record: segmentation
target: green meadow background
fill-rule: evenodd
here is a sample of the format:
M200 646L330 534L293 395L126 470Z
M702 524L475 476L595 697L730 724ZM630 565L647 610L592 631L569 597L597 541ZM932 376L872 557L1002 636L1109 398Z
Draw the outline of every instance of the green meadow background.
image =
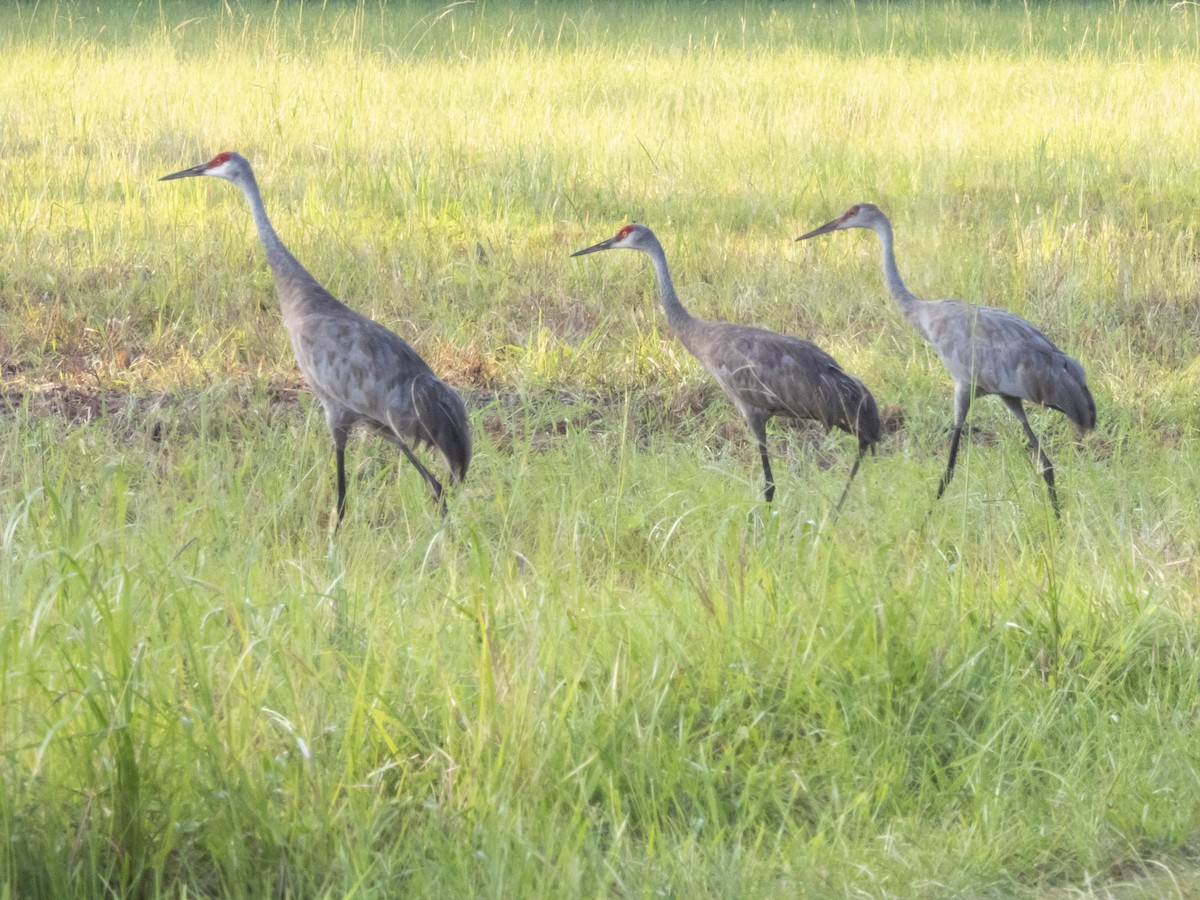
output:
M154 3L47 2L0 6L0 897L1200 896L1200 840L1200 462L1200 7L1190 3ZM252 161L276 229L300 260L339 298L403 335L469 402L477 455L443 520L414 471L384 442L352 441L348 519L334 533L332 447L318 406L301 386L244 198L216 178L158 183L157 177L236 149ZM1065 515L1056 523L1015 421L995 399L977 402L954 482L934 504L951 418L951 379L886 294L875 237L859 230L793 243L858 200L877 202L894 220L900 269L914 293L997 304L1028 318L1084 365L1100 411L1098 431L1078 440L1058 413L1032 415L1057 467ZM854 442L807 426L772 429L779 494L763 505L757 455L736 412L666 328L647 260L633 253L568 258L633 219L656 229L683 300L697 316L757 324L817 341L875 392L890 430L832 522Z

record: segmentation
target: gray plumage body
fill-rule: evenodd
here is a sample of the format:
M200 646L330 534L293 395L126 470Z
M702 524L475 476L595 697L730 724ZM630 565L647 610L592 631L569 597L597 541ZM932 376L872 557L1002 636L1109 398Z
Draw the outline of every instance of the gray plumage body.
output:
M1096 409L1082 366L1025 319L1003 309L955 300L925 301L912 294L902 282L895 260L892 227L886 216L872 203L855 204L841 216L796 239L802 240L837 230L856 228L872 229L880 239L885 282L905 317L934 348L955 382L955 406L947 469L941 479L937 496L941 496L953 473L961 434L973 397L997 394L1021 424L1045 480L1055 513L1059 512L1052 465L1027 420L1022 401L1029 400L1064 413L1080 432L1096 427Z
M451 482L457 484L466 474L472 454L472 442L465 407L458 393L439 380L418 353L396 334L338 301L291 255L274 230L266 214L251 167L242 156L228 151L199 166L166 176L160 180L203 175L221 177L240 187L251 207L253 218L275 283L283 319L301 373L321 403L335 446L337 470L337 511L339 523L344 516L346 492L344 453L351 427L361 423L398 447L421 474L444 512L441 482L416 458L409 444L431 446L441 455L450 472Z
M838 428L858 438L859 451L837 508L841 507L865 451L874 447L882 433L876 400L860 381L845 372L829 354L808 341L755 327L697 319L684 308L675 292L662 247L652 231L639 223L623 227L615 237L571 254L577 256L608 249L634 249L649 255L655 267L661 299L668 322L678 339L716 380L728 398L742 414L759 446L765 481L764 496L770 503L776 488L768 458L765 425L774 416L819 422L829 428Z

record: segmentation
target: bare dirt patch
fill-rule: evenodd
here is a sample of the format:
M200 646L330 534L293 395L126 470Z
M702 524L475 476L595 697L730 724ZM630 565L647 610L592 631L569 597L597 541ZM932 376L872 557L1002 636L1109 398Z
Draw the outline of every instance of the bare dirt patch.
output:
M495 390L479 386L491 380L493 373L471 372L460 380L476 386L460 389L469 411L476 414L484 430L501 450L527 440L536 448L572 433L595 431L614 415L627 417L629 435L639 446L646 447L655 435L665 432L702 433L704 440L750 448L742 417L725 404L716 385L702 384L674 393L555 389ZM0 418L13 415L23 409L36 416L59 418L73 426L120 418L129 437L146 432L155 441L193 417L199 406L202 391L127 391L59 381L47 381L35 384L10 383L0 386ZM239 412L262 411L264 394L268 412L285 414L300 405L302 396L308 392L298 373L272 376L265 384L240 381L234 384L226 401ZM819 442L824 429L815 423L780 420L776 424L796 436L788 441ZM885 439L903 429L904 412L897 406L882 411Z

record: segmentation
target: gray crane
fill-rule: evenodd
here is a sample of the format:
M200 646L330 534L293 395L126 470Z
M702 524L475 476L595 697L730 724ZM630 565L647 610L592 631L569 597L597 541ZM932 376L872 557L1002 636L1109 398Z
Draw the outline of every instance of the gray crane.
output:
M663 306L670 326L678 338L716 380L730 401L740 410L758 444L764 473L766 502L772 502L775 486L767 449L766 422L773 416L818 421L828 428L837 427L858 438L858 453L835 511L840 509L867 448L872 450L881 437L881 422L874 397L859 380L845 372L830 355L808 341L749 326L696 319L686 310L675 293L662 246L649 227L637 223L623 226L614 237L573 253L573 257L611 249L633 249L649 255L654 265Z
M465 407L459 394L439 380L412 347L388 329L342 304L317 282L284 246L268 219L250 163L236 152L221 152L206 163L161 177L161 181L193 176L215 176L236 184L246 197L273 276L286 329L301 373L321 403L335 445L338 524L344 518L346 502L345 447L351 428L360 422L396 446L422 475L443 515L446 509L440 482L417 458L408 443L436 448L448 467L452 484L458 484L466 474L472 453L472 441Z
M887 216L874 204L860 202L830 222L799 237L797 242L838 230L857 228L873 229L881 241L883 270L887 287L906 318L934 348L954 380L954 423L950 438L948 463L936 493L940 499L953 474L962 430L973 398L995 393L1019 421L1045 481L1056 517L1060 515L1053 468L1027 418L1022 401L1029 400L1064 413L1081 434L1096 426L1096 408L1080 363L1063 352L1029 321L1003 309L966 303L955 299L924 301L912 294L901 280L894 257L892 228Z

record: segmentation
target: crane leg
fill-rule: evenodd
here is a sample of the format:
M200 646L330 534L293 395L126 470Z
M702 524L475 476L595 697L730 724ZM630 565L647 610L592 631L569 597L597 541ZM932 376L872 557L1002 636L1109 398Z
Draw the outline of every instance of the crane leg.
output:
M1002 400L1008 408L1017 418L1021 424L1034 456L1034 460L1047 485L1050 499L1056 518L1062 518L1056 491L1053 465L1048 457L1043 451L1039 440L1029 424L1021 399L1009 396L1002 396Z
M336 506L338 526L345 516L346 502L345 449L351 428L350 424L339 420L336 413L326 412L327 419L334 443L335 450L336 470L337 501Z
M858 471L862 460L869 446L864 442L860 442L858 453L852 467L848 478L842 493L834 510L834 515L838 514L847 496L854 478Z
M418 459L405 442L397 440L397 444L406 457L418 471L431 489L434 500L443 516L447 514L447 508L441 483Z
M775 492L775 483L769 460L765 427L766 418L756 416L747 416L747 422L758 444L763 469L765 485L764 490L765 502L772 503Z
M338 524L344 519L346 503L345 448L344 444L335 448L336 464L337 499L336 507Z
M389 428L378 427L377 431L380 435L399 449L417 470L430 488L434 499L442 515L447 515L447 508L443 494L443 488L438 479L420 462L406 442L401 439Z
M960 440L970 406L972 396L970 385L956 383L954 398L955 413L954 424L949 445L949 452L947 468L940 481L936 497L940 499L953 474L956 462Z

